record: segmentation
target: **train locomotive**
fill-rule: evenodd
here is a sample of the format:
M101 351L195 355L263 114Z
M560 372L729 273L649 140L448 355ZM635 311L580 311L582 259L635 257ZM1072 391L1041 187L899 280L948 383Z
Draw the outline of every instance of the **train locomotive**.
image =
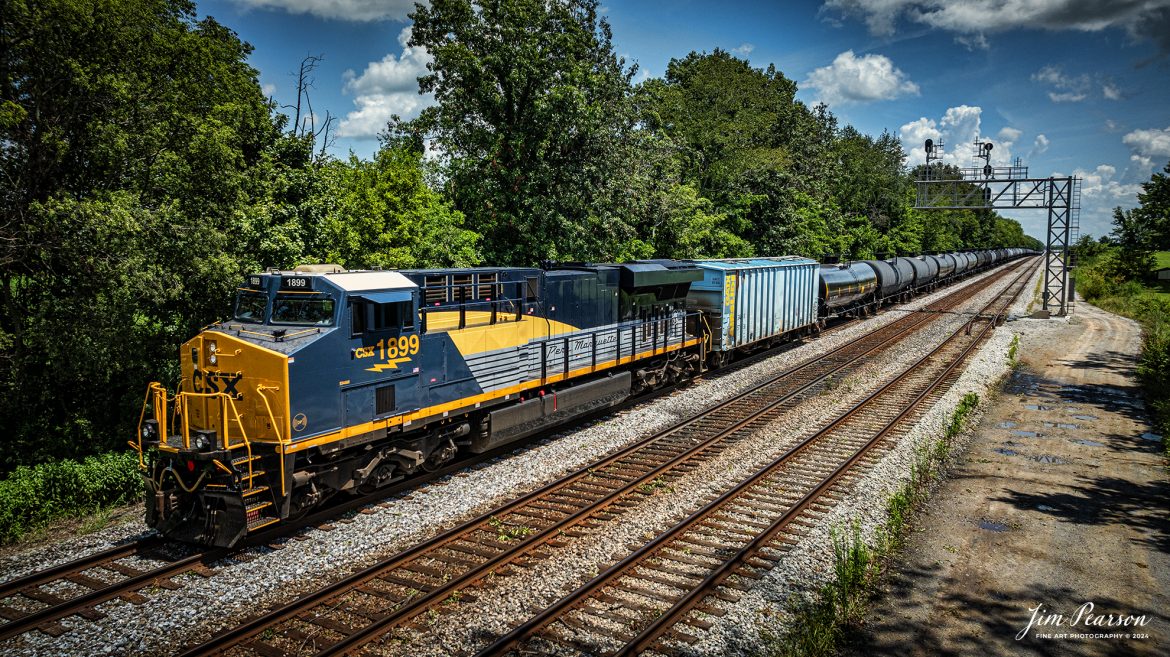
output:
M302 515L337 494L371 492L420 471L441 468L462 452L482 453L726 363L737 355L816 333L831 316L867 316L881 307L1030 252L1020 249L999 250L824 265L799 257L711 260L648 260L617 264L568 264L545 267L351 271L327 264L248 275L238 288L232 318L207 328L180 347L181 383L173 395L157 382L148 387L135 441L147 489L146 522L168 538L227 547L261 529Z

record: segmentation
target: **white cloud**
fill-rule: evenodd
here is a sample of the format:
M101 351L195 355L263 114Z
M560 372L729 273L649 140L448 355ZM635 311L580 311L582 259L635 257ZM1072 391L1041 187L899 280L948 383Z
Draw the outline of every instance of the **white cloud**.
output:
M1156 167L1161 167L1170 157L1170 126L1165 129L1139 129L1126 134L1122 139L1123 143L1132 150L1131 160L1146 172Z
M1023 133L1018 129L1010 127L1003 127L997 134L997 138L1000 142L1009 143L1013 143L1018 140Z
M1051 141L1043 134L1039 134L1035 139L1029 157L1045 153L1048 149Z
M392 114L396 114L405 119L415 118L421 110L434 102L433 95L419 95L417 78L427 73L426 67L432 58L424 48L407 46L411 33L411 27L406 27L400 34L398 40L403 49L399 56L389 52L381 61L370 62L360 76L350 69L344 73L344 93L353 94L357 109L348 113L338 126L337 134L341 137L366 138L374 137L385 128Z
M909 80L905 73L895 67L890 59L884 56L872 54L856 57L851 49L839 54L831 65L814 70L802 85L815 90L818 100L831 104L889 100L905 95L918 95L920 91L918 85Z
M752 53L755 48L754 44L746 42L730 50L731 53L745 59Z
M1105 99L1110 100L1120 100L1122 97L1121 91L1114 85L1110 83L1104 83L1102 86L1102 93Z
M936 143L941 139L942 133L934 120L923 117L900 127L899 136L908 155L908 162L912 164L920 164L925 163L925 150L924 145L926 140L930 139Z
M1118 201L1134 201L1141 188L1139 183L1124 184L1116 180L1117 174L1116 167L1108 164L1101 164L1091 171L1077 168L1072 175L1081 178L1081 186L1082 196L1087 199L1100 201L1107 205L1114 204Z
M276 92L277 88L275 84L269 83L264 83L261 88L262 93L267 97L272 97Z
M981 43L983 35L1022 29L1070 30L1093 32L1115 27L1127 30L1132 37L1153 39L1165 51L1170 49L1170 0L1129 0L1122 2L1102 2L1098 0L965 0L961 2L946 0L826 0L821 11L846 15L861 16L872 34L884 36L894 35L901 19L929 27L950 31L960 35L968 45Z
M955 41L961 45L972 51L977 50L989 50L990 44L985 35L981 34L967 35L969 34L962 34L955 37Z
M255 9L276 9L283 10L291 14L308 14L322 18L362 22L385 20L404 20L414 7L414 0L230 0L238 6Z
M930 138L937 144L941 141L944 145L942 159L943 163L963 167L974 166L974 143L976 139L989 140L981 132L981 107L962 105L949 108L938 121L924 116L900 127L899 136L908 155L907 163L911 166L925 163L924 140ZM996 166L1005 166L1011 163L1013 147L1024 133L1020 130L1009 126L998 131L990 163Z
M1052 102L1078 102L1085 99L1092 83L1088 75L1072 76L1066 74L1059 67L1047 66L1034 73L1030 78L1034 81L1043 83L1055 88L1055 91L1049 91L1048 96Z

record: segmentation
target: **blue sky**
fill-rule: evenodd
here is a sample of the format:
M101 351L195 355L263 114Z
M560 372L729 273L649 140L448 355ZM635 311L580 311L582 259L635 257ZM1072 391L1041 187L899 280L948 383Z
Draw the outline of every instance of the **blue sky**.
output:
M825 101L840 120L874 136L886 130L900 137L913 164L922 160L921 142L928 136L946 143L948 161L970 167L971 142L977 137L993 140L995 164L1021 157L1033 176L1076 175L1083 177L1081 233L1109 233L1112 207L1136 205L1137 186L1170 160L1170 0L828 0L820 2L607 1L601 8L612 24L616 51L639 68L638 79L662 75L668 62L691 51L730 50L760 68L772 64L801 87L797 97L808 103ZM377 147L376 136L392 112L410 119L431 100L418 95L415 79L429 61L425 51L405 47L413 3L400 0L201 0L198 14L214 16L255 47L251 60L266 91L282 104L294 102L296 68L305 55L323 55L311 96L315 115L338 117L333 154L369 157ZM1020 220L1029 234L1044 239L1044 211L1004 212Z

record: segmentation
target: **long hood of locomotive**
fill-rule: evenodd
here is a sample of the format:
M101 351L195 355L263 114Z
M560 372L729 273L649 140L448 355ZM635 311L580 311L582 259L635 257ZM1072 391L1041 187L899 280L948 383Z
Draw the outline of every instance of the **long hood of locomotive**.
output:
M293 452L383 430L409 430L416 423L459 413L517 395L540 384L546 374L548 382L578 375L594 365L609 366L617 357L616 333L597 326L584 330L569 324L533 315L490 325L490 314L465 313L466 328L442 330L445 326L458 327L459 313L428 313L429 332L351 337L347 329L327 328L293 342L272 342L267 336L252 338L231 324L204 332L183 346L183 390L198 392L225 392L233 396L250 440L277 440L278 435L291 442L286 451ZM192 427L220 430L210 400L192 416ZM673 322L671 341L677 345L683 338L683 321ZM216 341L217 364L208 363L208 341ZM638 332L639 351L649 349L651 337ZM620 349L628 360L631 348L628 330ZM600 330L604 333L595 346L587 334ZM546 347L542 363L540 343L551 338L556 343ZM265 389L272 418L259 389ZM566 344L569 354L567 364L563 354Z
M289 362L292 451L384 429L407 428L419 419L440 416L521 390L532 385L533 341L577 331L573 326L539 317L525 316L520 320L489 324L490 313L466 312L465 322L470 328L441 330L459 323L459 312L428 314L428 333L369 335L362 339L351 337L344 331L334 331L297 350Z
M232 399L228 407L228 417L234 419L235 413L240 416L240 425L231 421L226 429L234 441L242 437L240 427L249 441L275 441L289 434L289 397L290 389L289 366L292 356L264 346L226 329L220 330L206 330L181 346L182 391L199 394L188 399L191 429L215 430L222 437L225 431L220 405L224 403L215 393L223 393ZM214 364L211 348L214 343Z
M617 364L619 344L614 331L601 327L580 328L538 316L489 324L489 313L480 318L470 311L464 319L468 327L445 331L438 330L447 313L428 313L428 330L416 341L398 336L359 340L337 329L298 349L288 361L291 444L288 453L315 447L327 448L349 438L362 438L386 431L408 431L425 423L450 417L524 394L526 390ZM677 347L684 341L681 310L669 337ZM636 341L639 353L650 351L653 337L639 332ZM624 363L632 352L629 329L620 344ZM457 311L449 319L457 327Z

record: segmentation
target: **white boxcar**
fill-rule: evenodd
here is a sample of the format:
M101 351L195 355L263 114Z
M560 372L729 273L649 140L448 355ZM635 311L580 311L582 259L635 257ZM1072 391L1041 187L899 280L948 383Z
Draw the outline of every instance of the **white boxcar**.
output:
M814 325L817 320L819 266L816 261L799 257L776 257L708 260L694 261L697 266L704 271L704 279L692 283L688 299L705 312L713 335L712 351L729 351Z

